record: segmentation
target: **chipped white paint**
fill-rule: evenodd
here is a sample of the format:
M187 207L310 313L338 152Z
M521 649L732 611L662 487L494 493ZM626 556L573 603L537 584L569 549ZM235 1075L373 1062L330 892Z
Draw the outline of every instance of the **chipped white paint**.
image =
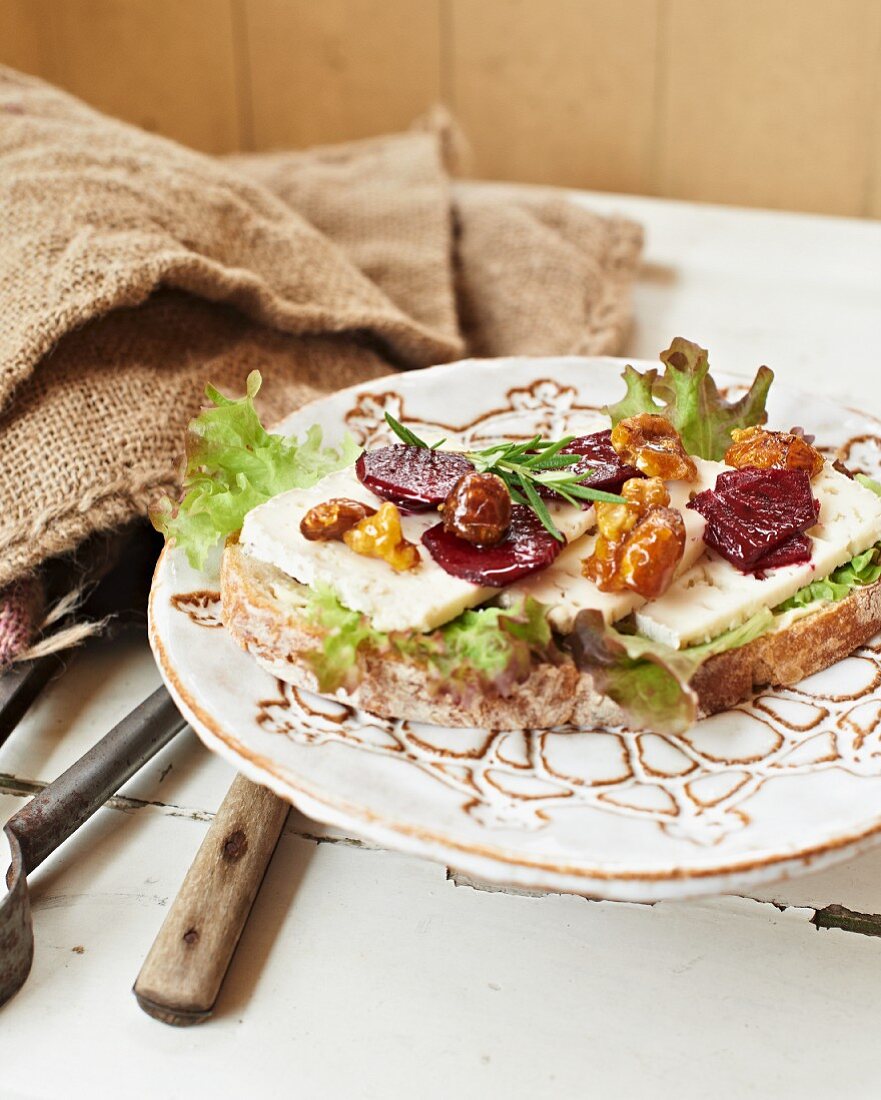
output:
M470 1097L597 1094L690 1097L746 1095L873 1095L877 1092L873 1030L853 1026L881 1012L878 972L881 941L839 931L817 932L809 922L814 908L836 903L858 911L881 913L881 849L835 868L755 891L765 902L732 898L648 906L588 902L572 897L519 897L453 885L439 866L347 843L312 844L294 834L334 833L293 817L236 957L214 1022L192 1031L171 1031L139 1013L129 988L205 830L201 815L216 809L232 776L231 769L185 733L124 789L129 797L174 806L103 812L32 877L38 954L31 982L0 1014L0 1096L101 1096L110 1081L136 1096L233 1098L248 1094L330 1097ZM597 202L642 218L648 230L650 269L638 288L639 327L633 353L651 356L673 334L689 335L713 349L718 360L748 370L768 361L783 379L881 412L881 297L881 225L602 197ZM57 774L158 682L145 643L90 647L0 751L0 772L44 780ZM0 814L9 815L23 800L0 796Z

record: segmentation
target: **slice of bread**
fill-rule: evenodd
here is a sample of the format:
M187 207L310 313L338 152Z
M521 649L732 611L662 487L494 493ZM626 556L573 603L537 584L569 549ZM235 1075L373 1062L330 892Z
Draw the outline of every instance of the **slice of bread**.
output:
M494 689L470 692L467 699L445 691L422 668L401 655L366 653L359 657L357 687L336 692L334 697L382 716L446 726L503 729L545 728L570 723L590 728L627 723L620 706L597 690L593 677L570 663L536 662L528 678L504 695ZM768 684L791 685L851 654L881 629L881 580L856 590L838 603L826 604L786 628L765 635L744 646L713 657L701 666L692 681L703 716L727 709L750 695L755 688ZM279 570L247 556L234 541L224 551L221 572L223 622L234 639L274 676L299 687L317 692L318 682L308 655L323 646L323 631L310 624L304 616L303 587Z

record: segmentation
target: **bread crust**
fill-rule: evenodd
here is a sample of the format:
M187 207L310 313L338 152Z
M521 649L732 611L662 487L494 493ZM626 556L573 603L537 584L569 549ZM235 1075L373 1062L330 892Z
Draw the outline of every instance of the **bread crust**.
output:
M730 708L764 685L790 686L836 663L869 641L881 628L881 579L873 584L855 589L842 600L822 607L779 631L761 636L745 646L710 658L693 677L692 684L699 697L702 714L711 714Z
M593 677L569 663L536 662L527 680L504 695L492 688L472 692L465 698L430 683L423 669L399 655L367 653L359 662L358 685L335 692L333 697L379 715L444 726L501 729L546 728L569 723L589 728L627 723L619 705L597 690ZM881 579L792 623L788 628L760 637L747 645L710 658L692 678L701 717L730 708L764 685L791 685L837 662L871 639L881 628ZM224 551L221 568L222 620L235 641L275 677L304 689L318 692L318 681L307 654L321 648L324 633L304 620L284 594L295 591L297 585L282 572L246 555L234 541Z

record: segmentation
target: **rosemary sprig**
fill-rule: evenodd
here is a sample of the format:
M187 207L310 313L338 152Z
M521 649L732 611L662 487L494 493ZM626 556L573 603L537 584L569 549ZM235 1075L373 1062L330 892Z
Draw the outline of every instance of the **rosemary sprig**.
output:
M437 450L446 440L444 439L439 440L430 446L408 428L392 417L390 413L386 412L385 417L387 423L401 440L406 444L426 449Z
M555 524L545 501L538 492L540 487L550 489L569 504L577 505L583 500L623 503L625 498L581 484L589 471L571 472L570 468L579 462L581 456L560 453L575 437L570 435L554 441L548 441L537 435L523 443L505 442L477 451L464 452L477 471L494 473L504 481L514 502L530 506L548 532L561 542L566 540ZM428 449L429 445L386 412L386 422L398 438L409 445ZM435 450L444 440L430 447Z

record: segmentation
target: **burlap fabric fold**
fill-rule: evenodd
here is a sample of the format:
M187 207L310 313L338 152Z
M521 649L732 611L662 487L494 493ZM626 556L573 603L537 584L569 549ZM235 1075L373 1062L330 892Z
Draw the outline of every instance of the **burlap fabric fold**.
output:
M630 322L630 288L642 245L639 228L626 220L602 218L561 199L486 198L450 183L443 126L307 152L210 158L106 117L36 79L0 69L0 589L28 575L47 558L72 549L89 535L143 514L152 496L175 482L185 424L198 408L206 380L236 392L254 367L264 372L263 407L270 418L322 393L396 369L415 368L472 354L547 353L612 353L620 351Z

